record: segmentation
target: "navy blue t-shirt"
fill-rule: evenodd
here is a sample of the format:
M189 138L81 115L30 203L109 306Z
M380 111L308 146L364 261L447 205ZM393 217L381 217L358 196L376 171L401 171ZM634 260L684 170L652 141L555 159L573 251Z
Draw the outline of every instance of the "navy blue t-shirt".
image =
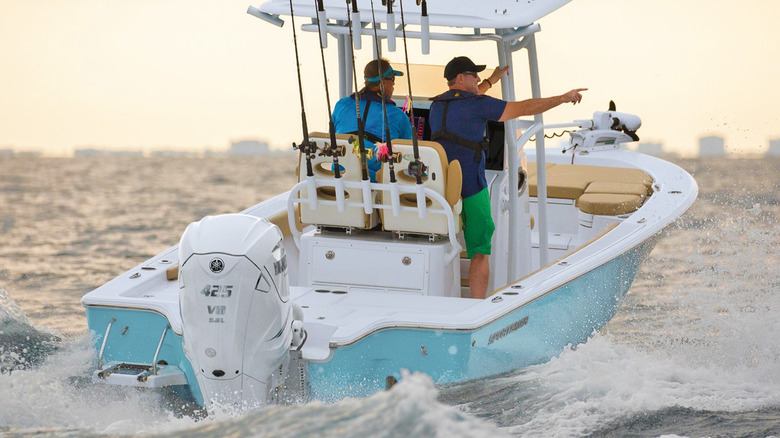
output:
M431 132L435 133L442 129L442 119L445 103L449 101L446 124L447 131L471 141L480 142L484 139L487 121L498 121L503 113L508 102L485 95L477 95L463 90L450 90L434 98L430 111L430 122ZM480 160L476 162L474 150L440 137L437 141L441 144L447 153L448 161L459 160L462 169L463 177L461 195L464 199L480 192L487 186L485 175L485 152L480 153Z

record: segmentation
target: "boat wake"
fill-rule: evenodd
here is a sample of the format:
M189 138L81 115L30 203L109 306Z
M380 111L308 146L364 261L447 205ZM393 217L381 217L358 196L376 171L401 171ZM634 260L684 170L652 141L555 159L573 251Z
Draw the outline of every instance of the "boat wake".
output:
M195 419L176 415L185 407L173 404L174 400L164 394L130 388L93 384L90 379L90 373L96 359L91 336L85 335L79 338L62 342L46 356L38 358L37 363L31 365L27 356L23 367L17 366L13 371L0 373L0 393L4 394L0 402L0 431L24 436L31 434L50 436L77 436L85 434L111 435L122 434L150 434L193 427Z
M269 437L305 436L374 437L403 437L414 436L437 437L498 437L510 435L486 421L472 416L437 400L439 392L432 380L423 373L405 374L401 381L389 391L381 392L364 399L354 399L348 398L333 404L314 401L305 405L289 406L270 406L262 410L250 413L240 418L214 422L187 432L204 433L218 430L220 436L234 436L247 435ZM219 412L211 418L219 419Z
M457 405L467 413L486 418L516 436L655 436L672 433L688 436L706 436L716 432L734 436L777 436L780 426L780 338L776 337L780 324L776 316L780 303L777 288L777 266L766 262L778 259L780 236L774 215L754 209L746 215L738 210L726 218L682 223L660 242L614 321L582 345L568 349L550 362L493 378L442 388L441 400ZM734 236L742 236L736 246Z
M548 363L503 376L443 389L442 401L454 401L466 394L468 402L460 408L471 414L487 418L515 436L585 436L595 433L599 435L616 424L621 436L626 436L626 424L642 419L667 417L675 413L668 410L687 410L691 413L734 412L747 412L780 407L780 382L766 380L765 375L779 370L776 362L759 366L746 364L738 370L714 359L708 367L653 353L639 351L631 346L616 343L610 335L597 335L575 350L570 349ZM671 432L668 420L663 420L662 431Z
M0 431L17 435L42 434L49 436L70 436L82 434L97 436L137 435L174 436L252 436L275 437L302 436L378 437L411 436L444 437L496 437L511 436L490 423L437 400L439 392L432 380L424 374L407 375L389 391L379 393L364 399L347 399L332 404L315 401L307 404L286 406L274 405L262 409L237 413L228 409L218 410L207 415L192 405L186 406L173 396L141 389L91 383L89 376L95 357L90 338L85 336L63 346L36 366L0 376L0 390L4 395L0 405Z
M57 335L34 327L30 322L16 303L2 286L0 286L0 373L9 373L16 370L26 369L39 363L56 349L60 339Z

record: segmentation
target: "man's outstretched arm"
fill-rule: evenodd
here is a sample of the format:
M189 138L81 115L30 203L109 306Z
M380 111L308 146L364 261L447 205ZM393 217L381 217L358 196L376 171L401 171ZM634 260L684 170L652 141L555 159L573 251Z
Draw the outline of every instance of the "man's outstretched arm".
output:
M544 98L533 98L522 101L508 102L499 120L501 122L523 116L528 116L542 113L548 110L556 107L564 103L578 103L582 100L582 96L581 92L587 90L587 88L578 88L570 91L562 95Z

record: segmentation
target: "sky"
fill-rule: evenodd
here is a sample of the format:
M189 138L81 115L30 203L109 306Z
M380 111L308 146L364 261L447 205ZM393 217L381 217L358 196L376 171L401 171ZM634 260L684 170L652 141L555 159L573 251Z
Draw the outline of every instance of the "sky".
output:
M249 5L259 6L259 0L0 0L0 150L41 151L46 155L65 156L80 148L205 151L226 149L232 140L263 139L276 148L287 148L301 137L300 106L290 25L278 28L245 13ZM666 150L695 156L700 136L723 136L729 154L765 153L770 139L780 138L780 25L780 0L576 0L539 21L542 31L537 38L543 95L559 94L580 86L588 89L581 104L558 107L545 115L546 122L555 123L587 118L615 100L618 110L639 115L644 123L638 133L643 142L661 142ZM327 110L317 36L299 32L306 109L310 131L327 129ZM466 54L479 63L498 65L495 50L483 44L461 45L433 42L430 56L421 55L419 45L409 44L410 63L444 64L455 54ZM525 53L514 55L518 99L531 97L526 85ZM328 62L331 106L338 97L336 63ZM396 64L403 64L403 51L383 54ZM361 66L372 54L367 49L358 62ZM330 57L335 60L335 44L331 44Z

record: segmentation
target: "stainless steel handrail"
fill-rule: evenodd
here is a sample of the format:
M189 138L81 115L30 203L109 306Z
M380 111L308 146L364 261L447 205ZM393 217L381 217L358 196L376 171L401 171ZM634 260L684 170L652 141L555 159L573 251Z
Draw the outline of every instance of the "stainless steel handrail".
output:
M153 375L157 375L157 362L159 353L165 336L170 325L168 324L163 331L162 335L158 344L153 360Z
M111 330L112 325L116 322L116 318L112 316L112 320L109 323L105 334L102 343L101 348L99 352L97 368L98 370L102 370L102 359L107 340Z

